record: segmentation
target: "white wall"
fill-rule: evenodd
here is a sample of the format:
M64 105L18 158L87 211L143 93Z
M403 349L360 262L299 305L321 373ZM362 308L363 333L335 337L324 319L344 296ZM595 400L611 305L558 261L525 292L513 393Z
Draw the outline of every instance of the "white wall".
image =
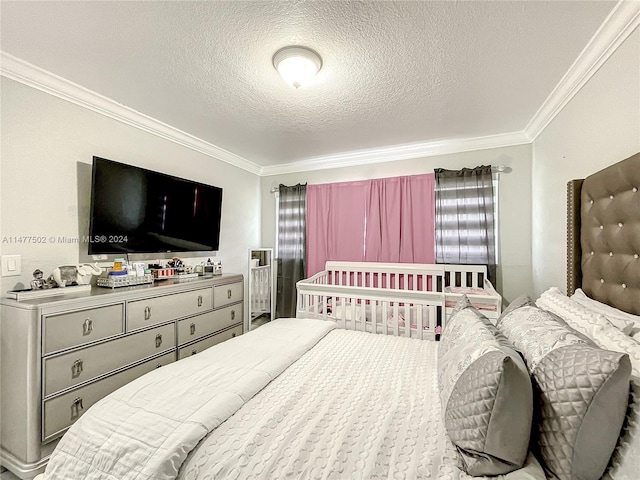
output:
M640 31L636 31L618 49L539 136L534 142L532 170L533 192L532 216L533 244L533 273L534 293L537 295L552 285L566 289L566 183L572 179L583 178L605 167L622 160L640 151Z
M76 238L88 234L88 224L92 159L94 155L218 186L223 188L223 208L219 256L223 263L223 272L247 273L248 249L258 246L260 237L259 177L253 174L24 85L2 77L1 100L2 157L0 187L2 254L21 254L23 274L19 277L2 277L1 291L28 286L34 270L39 267L48 275L55 266L88 261L86 244L68 244L48 241L50 237L66 236ZM13 236L40 236L48 239L46 244L12 243ZM179 254L184 259L194 254Z
M500 264L498 270L499 282L497 287L507 301L511 301L522 292L532 292L531 260L531 145L523 145L463 153L353 167L337 168L310 172L262 177L261 181L262 209L262 242L264 247L273 247L275 242L275 198L269 191L280 184L291 185L302 183L314 184L427 173L432 173L434 168L441 168L455 169L486 164L503 164L512 168L512 173L500 174L499 193L499 213L501 248Z

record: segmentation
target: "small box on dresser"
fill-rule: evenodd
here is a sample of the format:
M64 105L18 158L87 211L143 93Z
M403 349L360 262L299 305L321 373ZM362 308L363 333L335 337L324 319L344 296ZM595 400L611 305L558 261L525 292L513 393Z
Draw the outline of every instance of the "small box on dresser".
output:
M150 285L110 290L95 287L89 292L72 293L62 296L21 301L2 298L0 367L1 371L0 400L0 464L23 479L30 479L42 471L60 436L93 404L121 386L154 369L199 352L211 346L243 333L243 300L244 284L242 275L228 274L185 282L167 280Z

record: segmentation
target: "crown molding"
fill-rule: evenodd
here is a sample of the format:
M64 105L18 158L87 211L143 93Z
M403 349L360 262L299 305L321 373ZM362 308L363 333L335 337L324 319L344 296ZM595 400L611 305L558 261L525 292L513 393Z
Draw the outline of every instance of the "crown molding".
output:
M575 61L530 121L524 131L533 142L540 134L625 40L629 37L640 24L640 0L620 0L613 9Z
M449 139L427 142L405 144L373 149L360 150L331 155L312 157L291 163L264 167L261 170L261 176L268 176L345 167L421 158L435 156L526 144L530 143L531 139L523 132L513 132L509 133L478 137L459 139Z
M229 164L255 174L260 175L260 166L246 159L160 121L134 110L115 101L0 50L0 75L75 104L138 129L157 136Z

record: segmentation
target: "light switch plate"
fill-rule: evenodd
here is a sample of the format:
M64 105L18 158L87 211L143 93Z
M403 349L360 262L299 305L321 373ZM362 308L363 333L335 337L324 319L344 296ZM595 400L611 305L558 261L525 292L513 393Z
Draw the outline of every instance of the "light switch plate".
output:
M18 276L22 274L21 261L21 255L3 255L1 258L1 274L3 277L14 276Z

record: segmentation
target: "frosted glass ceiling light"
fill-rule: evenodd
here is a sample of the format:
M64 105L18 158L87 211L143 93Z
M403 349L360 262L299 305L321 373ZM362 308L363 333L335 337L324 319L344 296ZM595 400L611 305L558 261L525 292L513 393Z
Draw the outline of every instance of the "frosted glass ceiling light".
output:
M319 55L314 51L306 47L298 46L289 46L281 49L276 52L273 57L273 65L287 83L298 88L313 78L322 67L322 61Z

